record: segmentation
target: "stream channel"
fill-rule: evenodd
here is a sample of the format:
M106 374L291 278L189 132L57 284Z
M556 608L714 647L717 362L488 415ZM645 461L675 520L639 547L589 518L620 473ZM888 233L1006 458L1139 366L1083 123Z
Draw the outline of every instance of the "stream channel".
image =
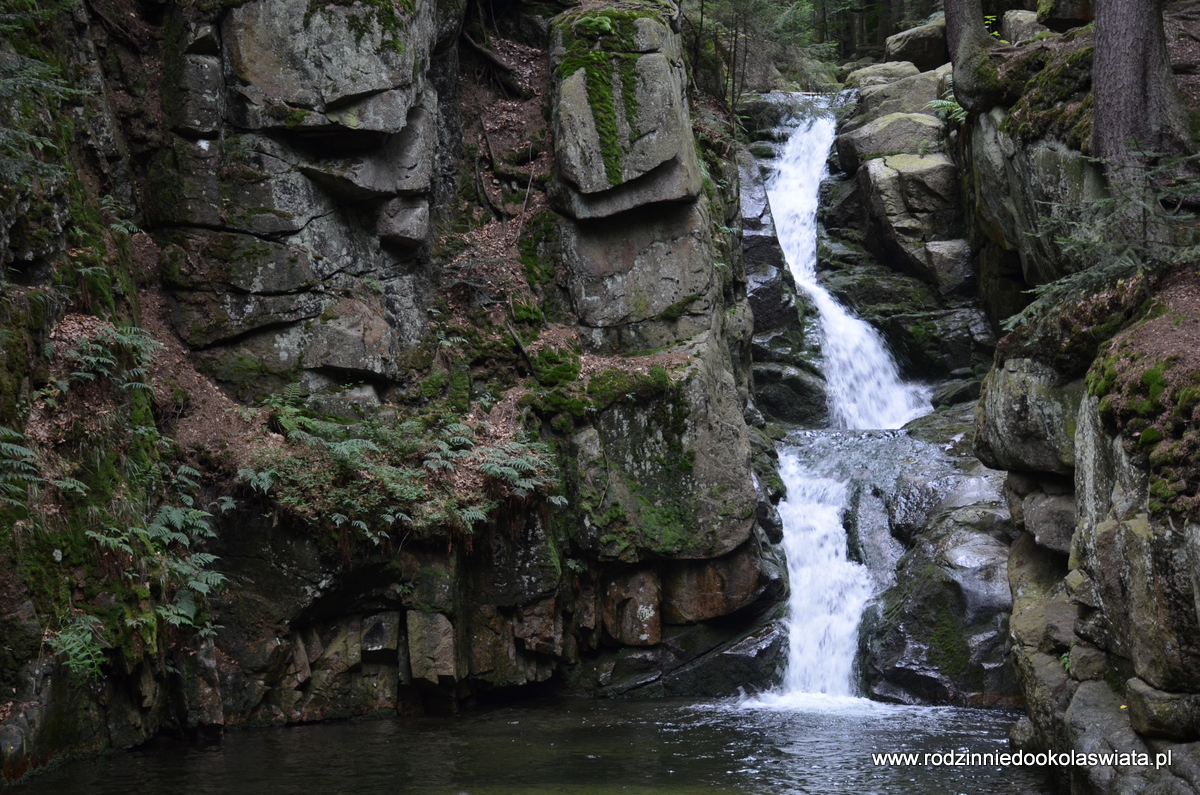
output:
M398 793L491 795L525 793L835 793L1050 793L1042 771L1017 767L874 765L872 753L1005 752L1008 728L1018 715L1006 711L888 705L858 697L855 670L859 624L870 601L890 584L901 547L884 530L859 539L861 563L851 561L842 519L852 482L893 483L906 466L932 464L946 449L895 429L931 411L928 387L905 383L876 330L852 316L817 283L815 268L817 194L836 127L820 99L804 104L774 162L767 188L777 233L796 282L817 308L833 429L795 432L780 444L780 467L789 495L780 506L791 588L788 667L776 690L741 699L713 702L674 700L554 700L468 710L456 716L327 724L229 733L218 747L157 743L143 749L70 764L15 788L14 792L104 795L142 793ZM971 477L958 477L957 490L971 493Z

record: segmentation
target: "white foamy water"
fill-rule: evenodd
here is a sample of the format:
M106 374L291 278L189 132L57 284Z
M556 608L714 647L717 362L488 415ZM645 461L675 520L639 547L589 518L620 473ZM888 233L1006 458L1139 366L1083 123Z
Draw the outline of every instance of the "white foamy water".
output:
M895 429L931 410L929 388L902 382L896 365L877 329L851 315L816 280L816 219L820 181L828 176L826 161L835 136L835 121L831 113L814 113L796 127L780 155L767 188L776 233L798 287L810 297L819 314L828 394L833 427L855 429Z
M779 504L790 585L789 608L789 647L787 667L781 689L748 702L749 706L784 707L842 711L855 694L853 668L858 645L858 628L864 608L872 596L872 582L866 567L848 560L847 537L840 518L847 499L845 483L814 475L800 464L795 453L785 448L780 451L780 474L788 489L788 497Z
M788 663L782 688L746 702L745 706L842 712L869 709L869 702L856 697L854 663L858 647L858 631L864 609L874 593L867 567L850 561L842 515L847 499L847 484L806 471L792 451L780 449L780 472L789 496L780 505L790 583ZM842 307L816 280L816 243L819 184L828 174L826 162L835 134L835 120L830 113L814 112L793 130L766 187L777 235L798 287L809 295L819 314L830 413L833 427L852 429L895 429L931 410L928 387L901 382L898 368L877 331Z

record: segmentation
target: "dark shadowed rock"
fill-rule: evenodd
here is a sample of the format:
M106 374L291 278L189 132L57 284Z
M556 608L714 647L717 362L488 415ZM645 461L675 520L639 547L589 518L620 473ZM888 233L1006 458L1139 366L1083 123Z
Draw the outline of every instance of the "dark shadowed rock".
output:
M661 608L661 585L654 571L644 569L628 574L622 575L610 580L605 592L602 615L605 632L616 643L631 646L654 646L660 642L662 621Z
M761 593L760 555L757 542L753 539L725 557L705 561L685 562L673 566L663 574L663 620L672 624L689 624L729 614L754 602Z
M990 467L1023 471L1072 474L1075 464L1075 444L1073 430L1083 391L1082 381L1066 382L1049 367L1029 359L1009 359L990 373L984 381L982 396L976 410L975 452Z
M1071 541L1075 528L1075 505L1073 495L1049 495L1042 493L1035 493L1025 498L1023 505L1023 514L1027 531L1031 533L1038 544L1062 553L1070 553Z

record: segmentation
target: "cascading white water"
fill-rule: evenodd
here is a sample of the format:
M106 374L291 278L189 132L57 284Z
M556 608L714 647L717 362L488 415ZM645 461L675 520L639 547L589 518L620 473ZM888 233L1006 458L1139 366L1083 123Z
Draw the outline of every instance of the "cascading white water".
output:
M857 644L857 629L864 609L872 594L872 582L864 566L848 560L846 535L840 516L846 501L846 484L817 476L803 468L793 453L780 456L780 475L788 487L788 498L778 506L785 530L783 544L787 558L791 592L789 602L790 621L788 665L783 684L783 693L849 696L853 694L853 666Z
M836 697L841 709L854 693L853 669L862 614L872 595L872 582L866 567L848 560L846 533L840 518L846 503L846 485L805 470L792 450L780 450L780 472L789 494L780 506L790 583L789 612L789 657L782 690L748 702L748 706L814 707L813 696ZM833 427L853 429L894 429L931 410L928 388L901 382L897 366L876 329L851 315L816 280L816 231L820 181L827 176L826 162L835 134L835 119L819 108L792 131L767 186L776 233L798 287L809 295L819 314L830 413Z
M816 231L820 181L828 176L826 162L835 134L835 121L832 114L817 109L791 133L766 188L778 238L798 287L810 297L819 314L829 405L833 427L856 429L895 429L931 410L928 387L902 383L897 367L877 330L849 314L816 280Z

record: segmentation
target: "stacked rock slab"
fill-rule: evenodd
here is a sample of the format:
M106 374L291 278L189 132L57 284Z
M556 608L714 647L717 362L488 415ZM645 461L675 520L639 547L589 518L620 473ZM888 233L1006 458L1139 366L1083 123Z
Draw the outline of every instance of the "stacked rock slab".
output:
M432 1L397 9L391 25L357 25L350 6L306 4L297 0L256 0L231 10L219 24L178 24L167 68L180 74L163 98L170 132L149 168L148 219L162 231L156 234L172 299L172 323L219 383L241 398L259 397L299 378L313 390L336 386L346 379L392 380L401 372L400 359L423 335L429 283L423 250L430 236L429 207L437 142L438 96L426 74L432 53L446 46Z
M775 548L756 518L770 512L752 474L748 427L750 315L740 261L718 264L713 229L729 222L718 192L704 192L673 6L638 2L562 14L551 21L552 125L558 174L549 192L552 203L567 219L561 236L564 277L585 350L612 355L659 349L686 351L687 366L649 403L622 402L605 410L570 445L578 464L578 498L589 506L580 540L598 560L615 562L585 586L598 602L580 626L583 645L600 650L600 664L583 666L580 685L613 694L646 687L657 692L683 692L694 686L713 693L725 686L693 658L720 647L719 637L701 623L777 598L782 586ZM633 661L604 652L615 644L647 647ZM773 653L760 656L752 681L763 682L763 671L778 664ZM775 653L781 645L777 626L763 629ZM715 671L739 657L714 653ZM725 176L736 186L736 171Z
M1026 531L1013 547L1008 573L1014 601L1011 631L1015 669L1026 699L1029 722L1028 747L1084 752L1098 748L1143 749L1170 750L1176 762L1172 772L1101 766L1071 771L1070 780L1101 793L1155 784L1169 791L1196 791L1178 775L1193 763L1196 725L1193 708L1200 685L1195 676L1200 656L1191 546L1194 526L1180 527L1150 512L1146 461L1102 425L1096 397L1086 395L1081 381L1069 381L1045 364L1009 359L987 379L977 414L975 451L987 465L1010 470L1006 489L1017 525Z

